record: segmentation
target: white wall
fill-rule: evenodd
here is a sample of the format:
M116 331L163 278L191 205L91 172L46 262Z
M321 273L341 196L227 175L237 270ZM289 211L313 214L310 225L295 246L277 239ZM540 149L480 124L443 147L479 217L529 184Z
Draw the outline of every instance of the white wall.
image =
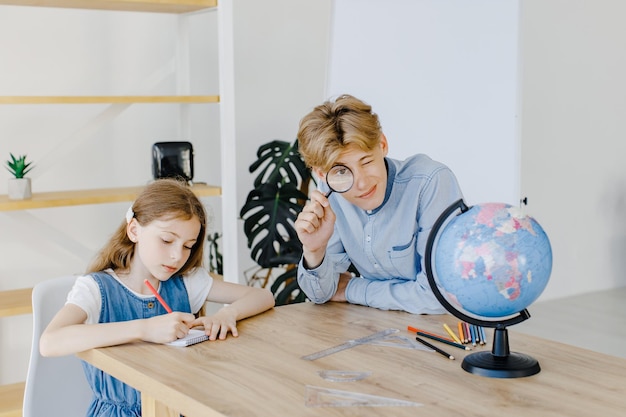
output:
M244 205L248 192L253 189L253 178L247 169L257 159L256 152L260 145L276 139L292 142L296 139L299 121L307 113L324 100L324 87L328 55L331 0L273 0L260 2L255 0L242 0L234 3L235 98L236 128L236 179L238 210ZM239 220L238 235L238 276L253 272L257 264L251 259L243 229L243 221Z
M626 84L623 80L626 73L626 3L620 0L524 0L521 6L521 49L523 58L522 97L522 190L529 200L529 208L542 223L552 242L554 258L551 280L542 298L547 299L626 286L626 162Z
M335 0L332 30L331 58L329 70L328 96L349 93L367 101L379 115L383 129L390 143L390 156L401 160L416 153L424 153L448 165L456 174L468 205L492 201L519 204L519 163L517 117L518 53L518 0L390 0L383 3L373 0Z

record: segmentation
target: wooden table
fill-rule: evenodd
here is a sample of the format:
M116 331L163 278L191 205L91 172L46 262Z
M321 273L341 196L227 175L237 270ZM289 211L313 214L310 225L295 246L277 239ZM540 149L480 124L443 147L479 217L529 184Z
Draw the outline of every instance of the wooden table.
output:
M362 344L313 361L302 360L303 356L391 328L399 329L398 335L414 338L406 329L408 325L443 334L442 323L455 324L458 320L451 315L437 316L414 315L340 303L320 305L301 303L277 308L239 323L240 337L217 342L206 342L186 348L140 343L92 350L78 354L82 358L142 391L144 417L160 415L163 404L189 417L316 416L495 416L623 416L626 411L626 360L518 333L509 328L511 351L529 354L539 361L542 371L534 376L510 379L489 378L468 373L460 367L465 351L438 344L457 358L453 361L431 351L366 344ZM422 406L384 406L316 407L304 405L307 386L383 397L417 403ZM332 381L322 378L319 371L372 372L367 378L356 381ZM475 350L492 349L490 345Z

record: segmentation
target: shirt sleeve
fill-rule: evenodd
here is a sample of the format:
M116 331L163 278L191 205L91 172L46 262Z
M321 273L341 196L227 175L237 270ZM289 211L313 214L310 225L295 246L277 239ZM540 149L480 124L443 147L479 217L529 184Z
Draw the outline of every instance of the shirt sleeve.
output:
M74 304L83 310L87 315L87 319L85 320L85 324L97 324L99 321L99 317L102 303L100 289L98 285L90 275L81 275L83 276L78 276L74 284L67 297L66 304Z
M346 290L346 298L348 302L355 304L359 304L386 310L401 310L416 314L441 314L446 312L434 295L427 283L422 282L427 278L421 272L417 280L390 279L392 280L373 280L359 277L351 279Z
M313 269L307 269L302 258L298 266L298 284L302 290L312 302L319 304L329 301L336 292L340 274L347 271L350 265L350 260L347 255L340 246L340 242L333 242L335 239L334 235L330 241L324 258L321 265Z
M194 269L187 274L183 278L189 297L189 301L192 313L196 314L204 305L207 300L210 290L213 284L213 279L206 268L199 267Z

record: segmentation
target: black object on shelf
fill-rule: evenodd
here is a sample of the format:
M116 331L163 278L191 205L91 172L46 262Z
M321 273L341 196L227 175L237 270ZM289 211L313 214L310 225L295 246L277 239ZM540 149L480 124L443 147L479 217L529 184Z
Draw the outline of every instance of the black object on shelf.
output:
M158 142L152 145L152 170L154 179L165 178L181 178L187 181L192 181L194 175L193 152L193 147L190 142L182 141L173 141L169 142Z

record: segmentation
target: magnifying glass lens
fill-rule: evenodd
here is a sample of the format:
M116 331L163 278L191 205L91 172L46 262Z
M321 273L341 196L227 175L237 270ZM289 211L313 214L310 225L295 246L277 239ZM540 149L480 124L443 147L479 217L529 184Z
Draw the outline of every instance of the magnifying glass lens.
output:
M326 180L329 187L332 191L339 193L343 193L347 191L352 187L354 179L352 171L348 167L341 165L334 165L328 172L326 176Z

